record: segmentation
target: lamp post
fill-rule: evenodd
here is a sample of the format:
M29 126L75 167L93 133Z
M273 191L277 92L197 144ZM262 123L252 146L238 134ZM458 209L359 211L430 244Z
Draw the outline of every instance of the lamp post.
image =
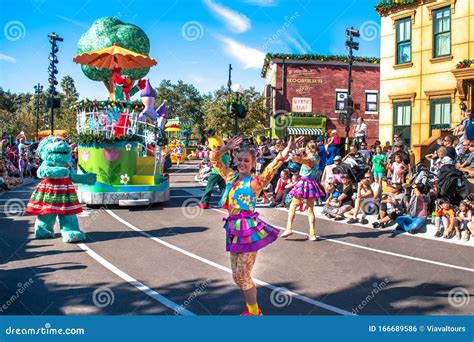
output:
M236 83L238 84L236 84L232 86L232 90L235 94L235 102L237 103L237 107L235 110L233 107L234 121L234 135L235 137L238 133L238 126L239 108L240 104L239 99L240 101L240 97L243 93L243 90L240 84Z
M245 106L241 102L241 98L239 97L243 94L243 90L240 84L236 84L232 86L231 74L232 68L231 64L229 64L229 74L227 86L228 88L228 114L233 120L233 133L235 137L238 133L238 118L245 118L246 114L246 110ZM233 98L233 93L235 93L235 98Z
M359 43L354 41L353 38L360 37L360 32L352 27L347 29L346 30L346 40L345 44L349 49L348 75L348 88L347 97L344 101L344 111L345 109L344 121L346 134L345 145L345 151L348 151L349 147L349 134L351 121L351 117L354 112L354 106L351 92L352 86L352 66L354 61L353 50L359 50Z
M49 56L50 63L48 68L49 74L48 81L50 85L48 89L48 93L50 94L50 98L48 100L48 106L51 110L51 135L54 135L54 108L60 108L60 100L55 98L58 93L55 88L58 83L56 79L56 75L58 72L56 65L58 61L56 54L58 51L57 41L62 42L64 38L60 38L54 31L52 34L48 34L49 40L50 45L51 43L51 52Z
M43 90L43 86L38 83L38 84L34 86L36 97L37 95L36 102L36 139L38 142L39 138L39 120L40 102L40 94L41 94Z

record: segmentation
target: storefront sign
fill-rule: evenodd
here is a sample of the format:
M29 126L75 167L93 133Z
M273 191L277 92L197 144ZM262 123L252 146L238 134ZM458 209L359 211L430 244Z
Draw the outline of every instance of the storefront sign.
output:
M323 83L323 79L321 78L289 78L287 79L288 83L297 83L314 84L321 84Z
M312 112L312 98L302 97L293 97L292 100L292 112Z
M295 92L299 95L306 95L311 93L312 87L307 85L303 85L305 86L301 86L295 89Z

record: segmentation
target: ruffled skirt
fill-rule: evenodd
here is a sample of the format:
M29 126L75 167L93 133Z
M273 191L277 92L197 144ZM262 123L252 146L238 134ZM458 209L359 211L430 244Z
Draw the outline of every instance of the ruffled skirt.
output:
M316 182L314 178L305 178L300 178L300 179L290 192L292 196L305 199L316 198L325 198L325 193L323 189L320 184Z
M226 251L237 253L245 253L257 251L265 247L277 239L279 232L279 230L268 224L258 218L259 214L255 212L243 212L237 215L231 215L223 220L226 220L224 227L226 231Z

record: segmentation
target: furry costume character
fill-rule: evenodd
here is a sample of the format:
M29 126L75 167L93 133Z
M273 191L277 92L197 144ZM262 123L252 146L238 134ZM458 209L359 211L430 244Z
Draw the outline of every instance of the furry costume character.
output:
M84 241L86 237L84 233L80 230L78 220L76 214L81 213L82 209L77 197L73 182L93 185L96 181L96 174L90 173L79 175L73 172L70 166L71 158L71 147L63 140L53 136L49 136L41 141L36 152L40 155L43 161L38 170L38 176L44 179L38 184L29 201L27 207L26 212L33 215L38 215L35 224L35 236L40 239L54 238L54 225L58 216L62 237L64 242L75 242Z

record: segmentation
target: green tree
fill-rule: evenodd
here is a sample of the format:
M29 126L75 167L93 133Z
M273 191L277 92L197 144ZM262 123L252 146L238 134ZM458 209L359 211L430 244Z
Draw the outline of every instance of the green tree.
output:
M191 84L187 84L180 80L175 85L169 80L163 80L157 89L156 101L159 105L165 100L167 101L168 113L170 117L179 117L190 122L193 126L193 137L197 139L201 139L204 129L204 116L202 111L202 107L204 100L199 91Z
M229 116L227 106L229 99L226 89L222 87L212 93L205 96L205 100L203 105L205 116L206 129L215 129L219 135L230 136L233 134L233 117ZM243 91L243 101L247 109L247 113L245 119L238 119L239 134L250 136L253 131L265 128L266 118L266 112L264 106L264 100L261 94L252 87Z
M78 55L90 51L111 47L114 43L118 43L119 46L144 55L148 56L150 49L150 43L148 38L144 31L136 25L125 23L113 17L104 17L95 21L86 33L82 35L77 45ZM92 80L103 81L110 94L113 90L113 83L111 77L111 70L82 65L81 68L86 77ZM149 71L149 68L129 69L126 72L132 80L137 80L144 77Z
M74 79L70 76L66 76L61 79L60 85L62 92L60 93L61 103L61 107L59 110L55 109L55 124L55 129L63 129L67 131L70 135L76 133L76 125L77 115L75 110L70 107L79 99L79 94L76 89Z

